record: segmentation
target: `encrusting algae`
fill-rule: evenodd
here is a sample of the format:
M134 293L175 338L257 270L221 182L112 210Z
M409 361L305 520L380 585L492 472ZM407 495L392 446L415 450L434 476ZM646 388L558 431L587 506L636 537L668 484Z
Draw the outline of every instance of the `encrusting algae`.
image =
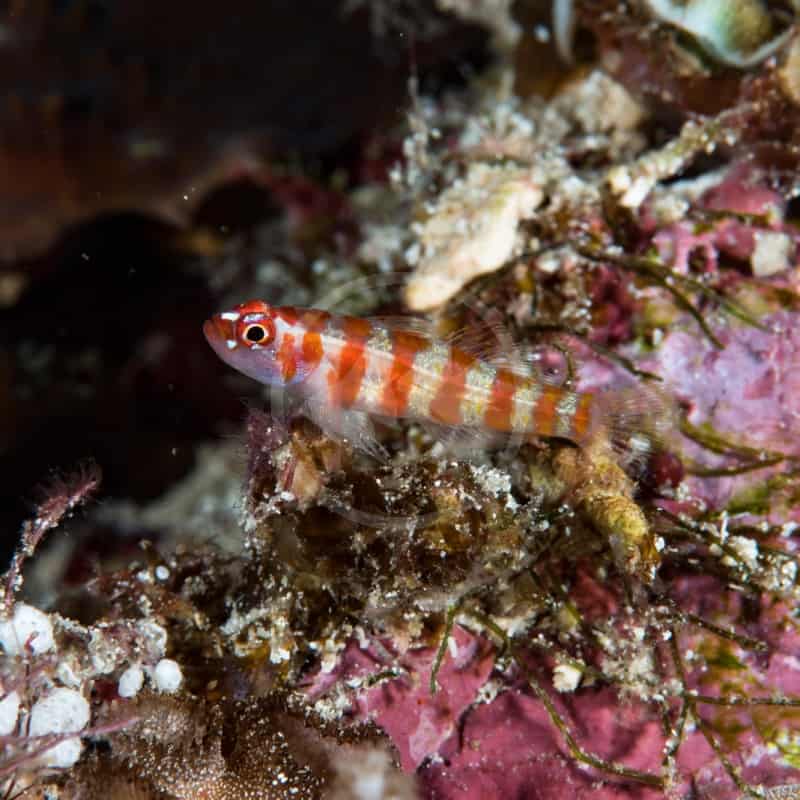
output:
M664 116L652 80L641 93L617 79L616 57L652 68L637 46L664 31L610 2L575 3L575 36L596 33L594 64L569 71L553 97L516 96L509 77L485 75L464 90L414 101L410 133L390 182L367 181L346 193L360 242L343 251L320 233L310 270L278 287L273 269L233 271L204 334L222 360L267 387L268 405L247 412L243 442L213 444L169 503L88 508L74 535L116 518L154 538L70 589L54 588L49 612L36 594L47 559L42 538L100 489L91 469L53 484L26 527L6 580L0 639L6 657L0 665L0 781L7 796L77 799L109 793L125 798L438 798L540 795L545 798L792 796L800 780L798 760L798 470L796 374L800 374L798 239L787 171L797 167L790 133L761 149L757 141L800 119L800 108L785 89L783 42L775 45L772 64L746 60L729 106L695 118L685 95L674 95ZM87 711L77 724L65 723L59 704ZM32 737L28 722L55 704L56 710ZM526 64L504 54L524 86ZM778 248L762 246L767 235L783 236ZM612 116L598 95L626 113Z

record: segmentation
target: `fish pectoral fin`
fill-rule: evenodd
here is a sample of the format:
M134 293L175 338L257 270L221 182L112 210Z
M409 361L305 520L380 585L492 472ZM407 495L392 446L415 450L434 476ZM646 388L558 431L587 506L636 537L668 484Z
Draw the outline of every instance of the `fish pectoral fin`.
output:
M275 391L271 390L266 392L269 409L269 414L277 423L282 425L288 429L292 420L297 417L305 414L302 397L292 392L286 391Z
M460 426L442 425L429 420L417 420L416 424L424 430L432 440L438 444L448 456L459 460L480 461L484 459L487 451L493 448L498 441L502 441L505 437L494 432L467 426Z
M307 402L304 407L304 414L316 424L328 436L345 441L356 450L368 455L381 463L388 463L390 459L389 453L378 440L373 422L367 413L359 410L341 408L319 403Z

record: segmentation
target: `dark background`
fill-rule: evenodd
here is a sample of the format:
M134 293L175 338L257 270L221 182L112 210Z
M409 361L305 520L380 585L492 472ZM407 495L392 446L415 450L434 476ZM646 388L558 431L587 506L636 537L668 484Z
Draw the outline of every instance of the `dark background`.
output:
M257 388L245 384L232 393L223 380L225 370L201 338L201 322L276 244L266 232L290 211L325 223L315 231L327 246L347 248L357 234L340 198L330 187L333 174L348 187L384 177L389 164L397 157L412 70L426 92L459 85L489 57L486 33L414 2L379 36L368 8L345 14L334 0L243 0L226 3L145 0L108 2L7 2L0 13L0 520L3 561L8 556L41 482L90 458L103 470L102 496L144 501L158 496L192 467L196 444L237 429L244 414L242 398ZM285 260L304 270L304 248L296 244Z

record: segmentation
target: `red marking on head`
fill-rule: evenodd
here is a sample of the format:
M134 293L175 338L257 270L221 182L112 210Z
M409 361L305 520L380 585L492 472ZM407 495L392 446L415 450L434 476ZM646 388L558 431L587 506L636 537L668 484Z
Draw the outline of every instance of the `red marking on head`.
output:
M523 379L506 369L498 369L491 390L488 406L484 416L484 421L487 427L493 430L506 432L512 430L512 424L514 400L517 388L522 383Z
M237 306L235 310L237 312L242 316L253 314L270 314L273 309L264 302L260 300L252 300Z
M233 311L226 314L218 315L218 317L229 317L234 314L239 314L239 319L233 323L235 334L231 338L244 347L251 349L257 349L269 346L274 340L276 331L274 322L275 310L271 306L260 300L251 300L236 307Z
M285 382L289 382L295 375L297 371L297 362L294 336L287 332L283 336L280 346L275 356L275 358L281 369L281 376Z
M591 431L591 424L595 397L590 392L579 396L578 403L571 422L572 439L578 443L584 442Z
M233 347L233 344L250 349L264 348L271 344L275 337L274 310L263 301L254 300L238 305L235 309L217 314L204 323L204 332L209 342L222 354Z
M453 347L441 377L441 381L438 391L430 403L429 414L434 421L449 425L459 425L462 421L461 404L466 388L466 379L468 371L476 362L476 358L462 350Z
M563 390L558 387L550 385L545 385L541 394L538 399L533 414L533 423L535 435L544 436L554 436L557 413L557 405L563 394Z
M402 416L407 408L409 395L413 386L414 376L414 361L416 354L430 346L430 341L423 336L410 332L399 331L392 334L392 350L393 360L380 399L381 410L388 416Z
M288 325L293 325L297 324L300 313L296 307L290 306L282 306L274 309L274 316Z

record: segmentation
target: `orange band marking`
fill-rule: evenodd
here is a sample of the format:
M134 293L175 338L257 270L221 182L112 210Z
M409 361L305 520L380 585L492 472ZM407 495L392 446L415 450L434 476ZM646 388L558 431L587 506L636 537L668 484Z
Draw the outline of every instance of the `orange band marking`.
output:
M365 342L373 330L370 321L351 317L343 317L340 321L342 331L345 337L336 366L328 377L330 398L332 404L339 407L347 408L353 405L357 399L366 369L367 361L365 350Z
M484 416L484 421L487 427L494 430L507 432L511 430L515 393L521 379L513 373L504 369L498 369L492 387L488 407Z
M295 339L293 335L289 333L285 333L275 357L280 366L282 379L287 383L295 376L297 369L297 365L295 345Z
M414 377L414 362L416 354L430 346L430 341L423 336L412 332L399 331L392 334L392 363L380 399L380 407L383 413L389 416L402 416L407 410L409 396L413 387Z
M456 425L462 423L461 402L466 389L466 379L468 371L477 362L475 357L454 347L450 353L450 357L441 376L441 383L437 392L430 404L429 413L432 420L441 424Z
M320 334L314 331L307 331L303 337L301 348L302 356L303 360L310 370L318 365L322 359L323 353L323 346Z
M594 395L590 393L586 393L581 395L571 423L572 433L572 437L576 442L581 443L585 440L591 428L591 421L594 402Z
M533 417L535 433L540 436L554 436L557 411L557 405L562 396L562 391L559 387L548 385L544 387L537 402Z

